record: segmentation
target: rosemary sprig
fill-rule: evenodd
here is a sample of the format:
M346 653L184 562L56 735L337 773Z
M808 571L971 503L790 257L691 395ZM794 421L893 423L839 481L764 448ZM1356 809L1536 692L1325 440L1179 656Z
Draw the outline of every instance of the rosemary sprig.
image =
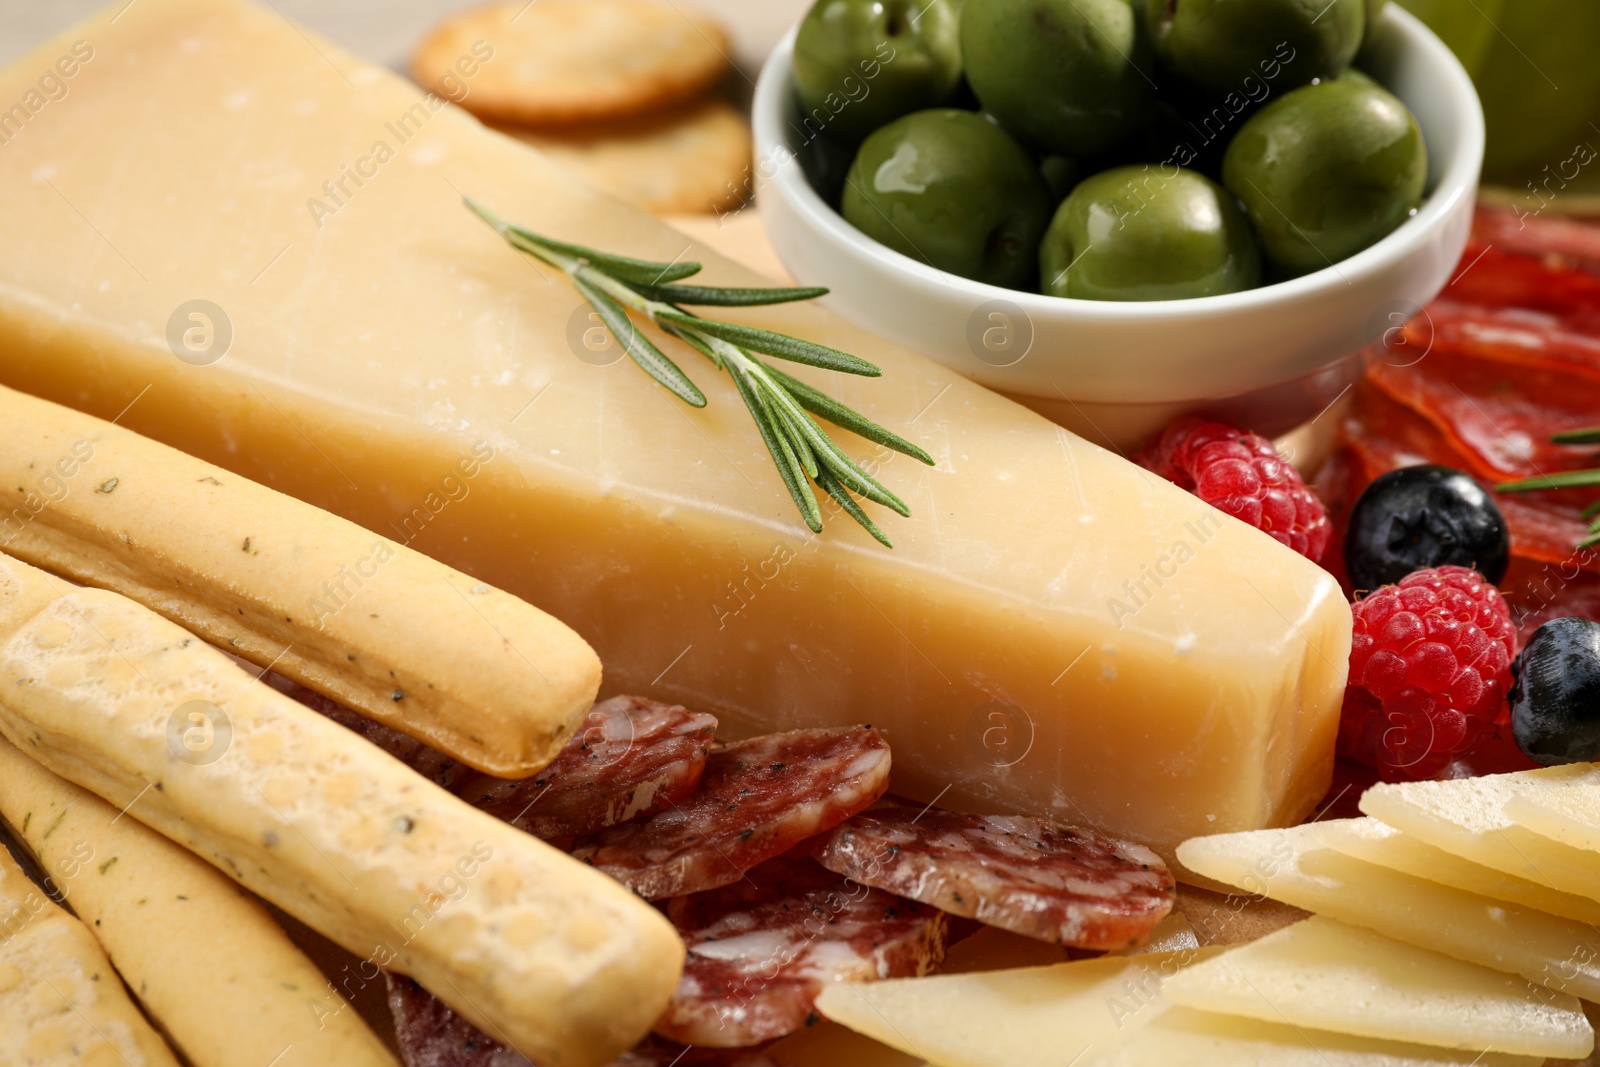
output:
M511 223L469 197L466 205L516 249L564 272L630 358L661 385L691 407L706 407L707 399L675 362L636 327L628 312L641 314L706 358L717 370L729 373L797 509L810 529L821 532L822 516L812 482L884 546L893 547L888 537L863 509L857 495L909 517L909 506L845 454L815 420L819 419L932 466L933 458L920 448L809 385L775 368L763 356L872 378L882 374L878 367L849 353L768 330L704 318L682 306L747 307L813 299L828 292L819 288L723 288L675 284L701 270L700 263L661 263L610 254L544 237Z
M1538 476L1499 484L1495 487L1498 492L1518 492L1577 488L1600 486L1600 467ZM1600 444L1600 427L1563 431L1550 436L1552 443L1564 445ZM1584 509L1581 516L1590 522L1588 535L1578 542L1577 548L1584 549L1600 543L1600 500Z

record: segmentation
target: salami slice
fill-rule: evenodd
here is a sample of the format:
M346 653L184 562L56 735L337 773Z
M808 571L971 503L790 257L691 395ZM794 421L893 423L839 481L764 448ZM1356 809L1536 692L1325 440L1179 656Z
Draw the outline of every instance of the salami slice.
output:
M304 686L277 675L269 674L264 680L274 688L336 722L392 755L435 783L448 788L468 773L468 769L452 758L403 733L368 718Z
M593 705L584 722L553 763L529 779L510 782L475 773L457 787L456 792L476 806L536 836L550 840L592 833L633 819L647 817L690 796L700 780L718 723L714 717L637 697L619 696Z
M528 1059L494 1041L408 977L386 973L389 1003L404 1067L536 1067ZM652 1034L636 1048L617 1058L609 1067L785 1067L750 1047L728 1050L690 1048Z
M643 821L619 825L576 843L572 855L606 872L646 899L658 900L716 888L739 880L745 871L832 827L873 804L887 788L890 765L889 746L875 729L866 726L792 731L735 742L710 753L699 788L687 799Z
M735 885L670 901L667 912L686 942L688 953L683 975L656 1028L657 1033L685 1044L725 1048L752 1045L781 1037L818 1022L814 1001L825 984L835 981L865 981L927 974L943 961L948 921L938 910L842 879L807 857L790 854L757 867Z
M406 1067L534 1067L527 1058L491 1039L409 977L386 973L389 1006L395 1027L396 1040Z
M1163 862L1149 849L1086 830L1062 828L1034 818L968 815L896 805L867 812L841 825L816 848L821 864L853 880L1029 937L1080 949L1115 950L1139 945L1170 911L1175 898L1175 880Z

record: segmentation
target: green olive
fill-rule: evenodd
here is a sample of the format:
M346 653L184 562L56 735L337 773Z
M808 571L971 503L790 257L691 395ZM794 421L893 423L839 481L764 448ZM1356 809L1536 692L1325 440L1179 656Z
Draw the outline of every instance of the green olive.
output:
M994 115L1006 128L1039 152L1080 158L1102 153L1136 132L1147 119L1154 96L1153 65L1130 0L976 0L965 5L961 19L961 45L969 83L986 111Z
M874 130L903 115L949 102L961 78L959 15L951 0L817 0L801 23L794 46L793 67L796 91L802 113L798 122L812 134L824 133L845 143L856 144Z
M1215 95L1250 94L1252 84L1268 84L1276 93L1338 74L1352 60L1362 42L1367 0L1141 0L1144 21L1162 64L1174 74Z
M1131 301L1186 299L1236 292L1260 284L1261 264L1252 229L1228 192L1200 174L1181 168L1139 165L1105 171L1081 182L1057 211L1041 246L1040 263L1044 293L1084 299Z
M1401 224L1420 203L1427 176L1427 151L1420 129L1405 104L1382 88L1355 80L1331 80L1299 89L1270 104L1243 126L1228 149L1223 166L1224 184L1242 203L1258 232L1267 260L1284 273L1299 274L1329 266L1377 242Z
M863 143L847 177L840 212L855 227L886 246L929 265L967 278L1013 288L1030 288L1036 272L1038 243L1047 223L1052 203L1043 179L1029 154L1006 132L975 113L938 108L903 117L876 131Z

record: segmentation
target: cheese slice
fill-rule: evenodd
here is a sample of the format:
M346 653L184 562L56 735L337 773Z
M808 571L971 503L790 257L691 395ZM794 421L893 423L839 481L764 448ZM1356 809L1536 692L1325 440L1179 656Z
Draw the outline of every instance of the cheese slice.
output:
M1417 877L1495 899L1508 901L1600 928L1600 901L1564 892L1460 858L1369 818L1325 821L1317 824L1316 836L1320 844L1356 858Z
M826 987L816 1003L821 1014L877 1041L941 1067L1056 1067L1068 1063L1088 1063L1169 1008L1159 994L1163 983L1180 970L1221 950L1194 949L1129 957L1109 956L1048 966L859 984L841 983Z
M1424 1067L1457 1063L1466 1067L1537 1067L1544 1059L1491 1052L1466 1052L1350 1036L1234 1017L1174 1008L1102 1056L1074 1067L1172 1067L1176 1064L1200 1064L1233 1067Z
M167 837L362 960L366 974L379 967L410 975L473 1025L546 1067L600 1067L639 1041L664 1008L681 972L684 946L664 917L612 879L450 794L382 750L240 669L238 662L140 605L102 589L73 589L0 554L0 734L38 762Z
M1578 1000L1520 979L1317 916L1173 975L1162 992L1175 1005L1323 1031L1481 1052L1486 1049L1532 1056L1582 1058L1594 1049L1594 1034Z
M1569 781L1575 772L1569 766L1466 779L1375 785L1360 798L1361 811L1434 846L1468 860L1557 891L1600 900L1600 854L1548 837L1516 822L1507 812L1507 803L1517 796L1540 796L1552 782Z
M1600 853L1600 765L1576 764L1532 772L1520 778L1504 806L1504 814L1519 825L1563 844L1591 853Z
M1042 967L826 987L817 1004L822 1014L910 1057L943 1067L1172 1067L1176 1064L1224 1064L1233 1067L1410 1067L1430 1064L1535 1065L1541 1060L1476 1050L1468 1053L1277 1025L1173 1007L1164 989L1189 969L1227 960L1228 954L1217 948L1129 957L1112 956ZM803 1065L828 1063L821 1059L797 1061Z
M880 364L882 379L795 372L933 453L935 469L838 432L842 444L910 503L912 519L878 514L897 547L885 550L832 507L822 536L803 527L731 382L677 342L658 336L710 398L705 410L685 409L627 360L585 346L594 322L569 284L511 249L461 204L468 193L529 228L637 257L704 262L706 284L749 284L757 279L655 220L589 189L533 151L293 26L274 10L231 0L123 1L0 73L0 102L20 100L80 41L64 98L1 130L0 383L95 413L334 512L537 604L577 630L601 654L607 692L633 691L715 712L729 734L845 722L874 722L894 744L896 791L953 806L1021 810L1108 829L1167 851L1194 833L1298 822L1326 791L1348 654L1350 610L1331 576L1259 532L952 372L802 303L728 315L839 347ZM494 457L465 478L457 464L481 444ZM10 505L49 507L37 490Z
M1600 931L1587 925L1428 881L1359 860L1320 845L1315 824L1291 829L1221 835L1187 841L1179 848L1180 861L1198 874L1350 924L1369 929L1403 942L1514 975L1585 999L1600 1000Z

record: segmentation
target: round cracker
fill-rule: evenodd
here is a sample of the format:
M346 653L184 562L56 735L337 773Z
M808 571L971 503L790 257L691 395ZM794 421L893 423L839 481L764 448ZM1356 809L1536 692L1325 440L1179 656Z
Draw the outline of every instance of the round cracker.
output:
M722 77L729 68L727 35L715 21L669 0L512 0L467 10L449 18L424 38L413 59L412 74L421 85L453 100L488 121L536 126L562 126L630 118L695 99ZM476 68L470 77L463 76L462 62ZM492 57L481 59L485 44L492 49Z
M620 199L658 214L693 214L723 211L737 206L747 197L753 149L749 125L741 113L724 101L712 99L672 113L578 129L501 128L505 132L538 149L595 186Z

